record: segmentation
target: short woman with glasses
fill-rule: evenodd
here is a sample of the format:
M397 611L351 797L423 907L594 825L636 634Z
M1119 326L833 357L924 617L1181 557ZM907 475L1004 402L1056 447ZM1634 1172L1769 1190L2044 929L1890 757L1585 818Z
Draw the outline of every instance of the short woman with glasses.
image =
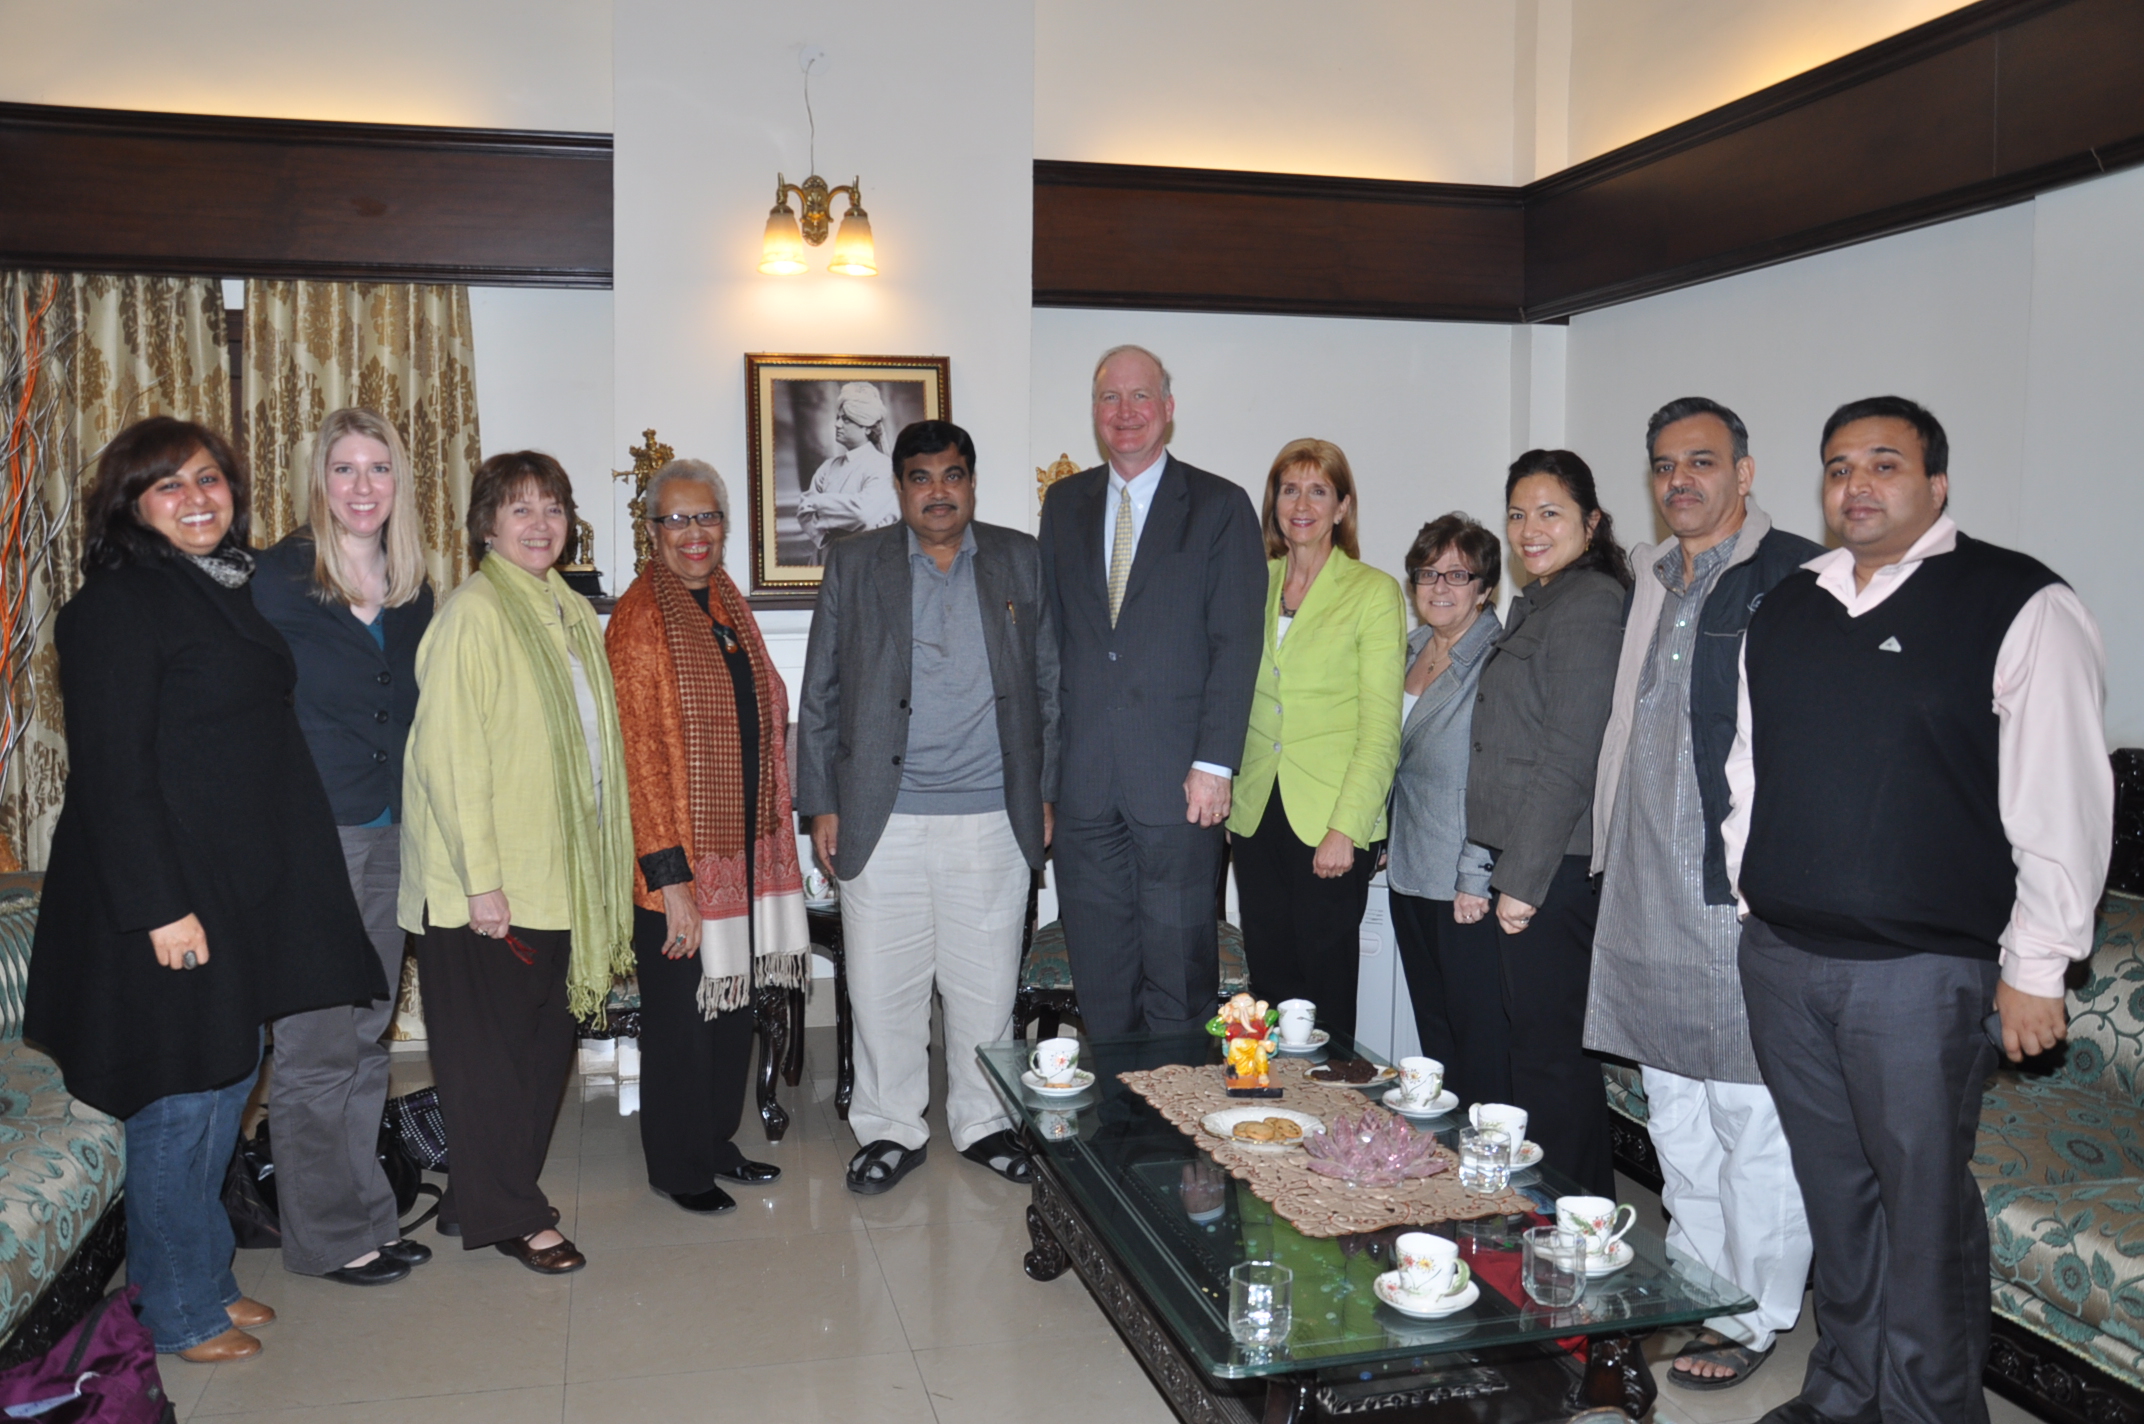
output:
M729 505L724 481L704 462L674 459L656 474L647 493L657 557L618 600L606 636L615 679L638 863L632 940L642 998L641 1132L650 1185L690 1213L728 1212L737 1204L716 1179L761 1188L779 1178L779 1167L749 1160L731 1140L742 1114L758 987L804 987L810 955L785 749L787 697L749 608L722 566Z
M1446 1085L1464 1101L1509 1101L1510 1054L1496 931L1489 917L1490 856L1467 839L1465 806L1471 730L1480 672L1502 630L1492 605L1501 571L1500 544L1493 532L1456 511L1424 525L1404 559L1414 610L1421 621L1410 637L1403 691L1399 763L1393 791L1387 873L1392 919L1423 1053L1444 1063Z

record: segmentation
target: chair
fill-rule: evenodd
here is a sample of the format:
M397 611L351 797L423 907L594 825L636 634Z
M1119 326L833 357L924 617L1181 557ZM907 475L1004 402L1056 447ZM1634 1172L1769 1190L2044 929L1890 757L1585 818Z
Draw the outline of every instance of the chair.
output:
M1062 1018L1078 1018L1080 1012L1060 919L1038 927L1038 898L1043 876L1038 871L1031 884L1019 979L1013 1014L1014 1036L1025 1037L1029 1024L1039 1025L1040 1037L1056 1036ZM1250 986L1240 929L1217 912L1220 968L1215 1001L1217 1005Z

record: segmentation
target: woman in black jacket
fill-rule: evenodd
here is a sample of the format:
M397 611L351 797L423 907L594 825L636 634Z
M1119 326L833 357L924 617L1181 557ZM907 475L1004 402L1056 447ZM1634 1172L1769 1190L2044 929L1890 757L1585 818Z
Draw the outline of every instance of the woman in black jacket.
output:
M330 1006L283 1018L275 1024L269 1100L285 1270L356 1285L396 1282L432 1257L430 1247L401 1238L395 1198L375 1151L390 1075L389 1052L382 1040L393 1014L406 939L397 922L403 753L417 702L415 656L432 614L411 466L395 428L372 410L344 409L330 413L314 440L309 479L309 523L262 554L251 588L255 605L287 640L297 665L296 713L331 803L348 875L390 993L367 1004Z
M1585 1055L1582 1042L1598 894L1589 877L1595 772L1612 700L1629 570L1586 463L1570 450L1534 450L1520 456L1507 473L1507 538L1529 578L1508 611L1505 632L1483 669L1473 724L1466 801L1467 835L1495 855L1490 877L1509 1029L1512 1102L1529 1114L1529 1133L1552 1165L1591 1192L1613 1196L1614 1184L1605 1095L1599 1063Z
M247 1357L261 1347L241 1326L265 1323L274 1312L241 1294L230 1269L234 1243L219 1192L260 1058L262 1024L293 1011L379 999L386 991L345 874L328 804L291 707L296 673L286 643L248 597L247 488L237 457L219 434L163 416L131 425L108 445L87 498L87 581L55 621L70 765L68 796L55 831L29 973L24 1035L53 1054L73 1096L126 1122L128 1270L157 1349L200 1363Z

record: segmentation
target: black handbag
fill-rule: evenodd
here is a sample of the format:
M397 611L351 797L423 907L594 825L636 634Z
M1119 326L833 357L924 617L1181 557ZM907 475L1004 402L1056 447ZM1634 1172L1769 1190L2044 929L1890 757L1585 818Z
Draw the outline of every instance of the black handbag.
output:
M283 1244L275 1198L274 1168L270 1147L268 1125L264 1118L253 1138L239 1137L227 1170L221 1196L237 1246L242 1249L274 1249Z
M429 1086L390 1100L385 1105L384 1122L420 1169L449 1172L448 1145L436 1087Z

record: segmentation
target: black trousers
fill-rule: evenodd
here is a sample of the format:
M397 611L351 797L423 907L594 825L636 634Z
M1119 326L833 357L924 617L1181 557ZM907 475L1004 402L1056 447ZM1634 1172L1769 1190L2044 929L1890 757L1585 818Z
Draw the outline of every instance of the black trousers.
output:
M1254 833L1234 840L1234 862L1246 957L1253 993L1272 1004L1299 997L1316 1003L1319 1025L1352 1041L1355 1028L1360 955L1360 926L1376 864L1375 852L1356 848L1352 867L1342 876L1324 880L1312 872L1315 846L1305 845L1288 823L1277 780Z
M524 965L505 941L480 936L468 927L443 928L427 925L415 943L429 1048L449 1148L450 1178L441 1218L460 1222L465 1250L552 1228L556 1215L538 1184L576 1048L574 1021L567 1008L566 978L571 932L512 927L511 934L534 953L534 963Z
M1395 891L1389 897L1395 936L1406 978L1422 1052L1444 1064L1446 1087L1464 1102L1512 1102L1510 1030L1505 1008L1497 928L1492 914L1465 926L1452 918L1453 901L1416 897Z
M1814 1295L1818 1332L1801 1398L1842 1424L1987 1424L1981 1378L1990 1339L1989 1234L1983 1200L1969 1169L1988 1075L1997 1053L1980 1028L2000 976L1997 962L1928 954L1889 959L1833 958L1794 948L1754 915L1745 920L1739 962L1755 1054L1788 1140L1814 1243Z
M1213 1016L1219 980L1217 906L1224 842L1220 826L1203 828L1182 820L1166 825L1144 825L1117 811L1096 819L1058 815L1053 844L1061 918L1084 1028L1089 1037L1178 1032L1199 1027Z
M1500 963L1511 1048L1511 1101L1529 1114L1528 1136L1545 1150L1546 1160L1592 1193L1613 1198L1615 1190L1609 1120L1601 1062L1582 1048L1599 893L1590 881L1588 856L1565 856L1529 926L1516 936L1498 930Z
M698 954L671 960L660 953L669 933L666 915L635 907L633 944L642 998L640 1044L642 1056L640 1130L650 1185L671 1195L701 1192L714 1184L716 1171L736 1169L746 1159L731 1141L742 1116L755 1024L754 1010L750 1005L704 1020L696 1002L703 971Z

